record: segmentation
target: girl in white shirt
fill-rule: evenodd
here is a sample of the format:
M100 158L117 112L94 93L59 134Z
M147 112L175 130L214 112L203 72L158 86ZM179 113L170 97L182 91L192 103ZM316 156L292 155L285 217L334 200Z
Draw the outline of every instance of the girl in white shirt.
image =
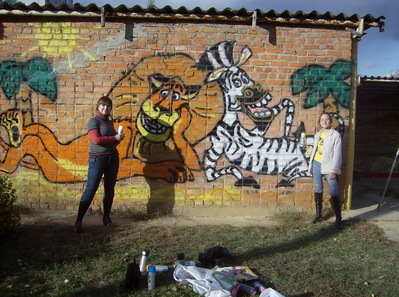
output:
M322 215L323 178L327 181L330 195L331 197L330 202L335 214L336 218L335 224L337 229L341 230L343 227L341 213L341 205L339 197L338 177L341 173L342 157L342 143L340 134L332 127L332 119L331 115L327 113L323 113L320 117L319 122L322 128L315 136L315 145L314 145L309 164L309 171L313 174L314 188L314 192L316 208L316 216L312 223L314 223L321 221Z

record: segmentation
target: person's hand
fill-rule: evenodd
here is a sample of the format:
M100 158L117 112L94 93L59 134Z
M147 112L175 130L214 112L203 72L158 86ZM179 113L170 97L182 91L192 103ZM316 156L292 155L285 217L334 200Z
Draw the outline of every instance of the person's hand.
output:
M329 179L332 180L336 179L336 174L331 172L329 174Z
M115 137L118 142L121 142L125 137L126 136L122 133L123 134L116 134Z

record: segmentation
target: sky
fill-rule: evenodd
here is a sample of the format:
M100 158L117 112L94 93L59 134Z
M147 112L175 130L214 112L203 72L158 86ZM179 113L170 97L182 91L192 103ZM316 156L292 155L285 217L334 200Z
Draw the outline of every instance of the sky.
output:
M386 76L394 72L399 74L399 0L226 0L222 1L208 0L195 1L191 0L153 0L156 7L161 8L168 5L175 9L184 6L188 9L192 9L198 6L205 10L213 7L221 11L226 8L237 10L245 7L249 12L258 9L266 12L272 9L280 13L286 10L295 13L300 10L305 13L309 13L314 10L322 14L328 11L336 15L340 13L345 13L348 17L357 14L362 17L369 14L376 18L383 16L385 17L385 31L381 33L378 27L373 27L366 30L367 34L362 37L358 47L358 74L364 76ZM137 4L143 7L148 7L149 0L74 0L74 3L79 3L84 6L93 3L100 7L106 4L109 4L114 7L124 4L128 7L132 7Z

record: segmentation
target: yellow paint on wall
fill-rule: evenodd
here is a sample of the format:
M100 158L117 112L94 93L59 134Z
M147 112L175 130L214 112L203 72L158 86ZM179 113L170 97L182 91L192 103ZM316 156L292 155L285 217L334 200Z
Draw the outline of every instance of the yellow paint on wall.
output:
M80 190L65 185L52 183L47 181L36 171L29 171L25 170L20 173L10 176L9 177L12 183L14 188L18 191L28 191L30 195L17 195L20 197L27 196L30 201L30 199L35 200L34 204L39 202L37 198L45 196L57 199L69 199L73 201L81 197L82 191L81 192L82 187L76 187ZM38 186L38 181L40 181L40 186Z
M122 202L123 207L135 207L139 205L146 205L151 201L168 202L173 202L177 206L210 205L215 206L229 206L238 204L244 200L242 189L236 187L223 185L201 191L193 189L190 190L186 189L184 184L176 184L169 187L162 187L151 191L149 185L140 177L133 177L134 182L118 181L115 188L115 201ZM47 203L54 204L50 201L55 199L59 203L66 203L72 207L77 208L78 202L85 188L85 182L70 184L56 184L44 180L38 171L26 171L26 170L9 177L19 197L30 197L23 201L19 201L21 204L33 202L35 204L41 203L41 207ZM269 190L258 192L261 204L270 201L270 205L283 205L292 206L292 199L291 195L276 198L276 193ZM101 210L103 194L103 188L101 184L94 198L93 204L93 208ZM24 195L18 191L29 191L29 195ZM40 187L36 186L39 182ZM256 197L255 200L249 199L256 202ZM307 205L303 204L302 207Z
M22 56L26 55L30 52L39 49L44 51L43 57L51 56L55 57L60 55L64 56L68 59L69 67L72 68L72 64L70 58L71 54L78 51L81 52L92 61L96 60L94 56L77 44L76 40L89 40L89 38L81 35L79 30L74 30L71 23L65 22L67 23L53 23L33 24L29 24L33 27L37 29L37 33L33 37L38 41L38 45L31 48L23 53Z
M69 171L74 173L74 175L79 177L84 180L86 177L88 169L88 165L79 165L69 160L65 159L59 159L55 161L58 165L68 170Z

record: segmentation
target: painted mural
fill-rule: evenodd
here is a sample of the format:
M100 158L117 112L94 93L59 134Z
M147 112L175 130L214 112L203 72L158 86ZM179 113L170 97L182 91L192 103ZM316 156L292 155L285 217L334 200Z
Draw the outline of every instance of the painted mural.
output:
M51 141L46 140L52 138L57 144L56 138L53 132L43 125L34 122L32 114L33 109L31 97L34 91L53 101L57 101L57 78L50 64L45 59L39 58L33 58L24 63L13 60L6 60L0 63L1 78L0 85L4 94L13 107L1 112L0 117L0 125L7 133L0 138L0 145L3 150L0 170L6 173L13 174L20 165L35 170L42 167L38 160L45 158L55 159L54 155L50 148L56 148ZM47 167L41 170L43 173L47 173ZM51 170L55 167L50 165L48 169ZM54 178L52 181L57 182Z
M307 131L303 122L296 131L291 131L297 107L290 98L283 98L272 104L273 96L266 86L254 81L243 68L252 56L252 50L244 45L236 58L236 41L223 41L207 49L197 58L184 53L168 54L145 57L128 69L107 93L114 101L113 117L116 125L124 125L126 137L118 148L121 156L119 180L140 176L150 180L160 179L170 183L184 183L194 181L194 171L202 172L207 182L212 183L226 175L233 176L232 186L260 189L259 176L270 175L282 177L275 187L293 187L297 178L308 178L308 157L305 150L299 146L299 134ZM55 133L45 125L33 121L31 94L37 92L57 104L57 75L50 62L42 57L31 59L24 63L6 59L0 64L1 88L4 95L12 104L11 108L1 111L0 118L2 131L0 141L0 172L13 175L21 166L40 172L50 183L73 183L82 182L86 180L88 147L89 138L87 132L63 143ZM291 85L292 95L305 94L302 108L310 109L322 103L324 110L332 114L335 119L334 125L344 134L344 122L339 113L339 108L347 109L349 104L350 88L346 81L350 75L350 61L338 60L328 68L317 65L305 66L292 74ZM284 124L282 135L270 135L269 129L278 117ZM204 149L199 149L199 144L205 140L210 144ZM312 144L312 135L307 135L308 143Z
M81 52L89 59L93 61L95 60L94 56L81 46L79 44L79 40L86 39L84 40L89 40L89 38L84 38L78 29L75 28L71 22L63 22L59 23L47 22L48 23L38 24L33 23L29 25L36 33L32 35L32 39L37 40L38 44L30 48L26 51L22 53L23 57L36 50L43 52L42 58L52 57L54 62L58 57L66 57L69 68L73 69L73 62L71 59L71 54L75 52Z
M334 121L333 125L343 136L345 127L343 118L339 114L339 105L348 110L350 99L350 86L346 81L348 80L351 74L351 63L345 60L337 60L328 68L318 65L310 65L297 70L291 77L292 95L297 95L303 92L306 92L306 98L302 108L306 109L313 108L322 102L324 111L331 114Z
M249 186L259 189L259 184L252 176L244 177L239 167L255 174L270 175L276 175L280 174L289 179L280 181L279 186L292 186L291 181L300 177L308 177L308 163L305 156L305 152L300 148L298 140L290 138L291 127L295 112L295 106L291 100L285 98L278 104L269 108L268 104L273 96L261 86L253 81L243 69L239 68L251 57L251 50L247 47L243 48L238 61L234 61L233 52L235 41L220 43L206 51L200 59L201 66L213 71L208 75L207 81L217 81L223 91L223 98L225 106L224 116L211 135L212 146L204 155L204 164L207 180L211 182L226 174L233 174L236 178L235 186ZM286 109L284 125L284 134L280 137L267 137L268 129L273 119ZM238 118L238 113L244 113L253 121L255 128L249 130L242 125ZM223 154L233 165L218 169L216 164Z
M120 179L138 175L151 179L161 178L171 182L184 182L193 180L192 170L201 170L200 158L195 150L194 146L208 135L209 131L218 121L223 111L223 106L220 102L220 90L216 84L203 84L207 73L199 69L194 59L185 54L176 54L144 58L119 81L115 85L108 94L113 100L115 106L114 111L117 122L125 126L125 130L129 131L127 146L118 147L122 155Z

